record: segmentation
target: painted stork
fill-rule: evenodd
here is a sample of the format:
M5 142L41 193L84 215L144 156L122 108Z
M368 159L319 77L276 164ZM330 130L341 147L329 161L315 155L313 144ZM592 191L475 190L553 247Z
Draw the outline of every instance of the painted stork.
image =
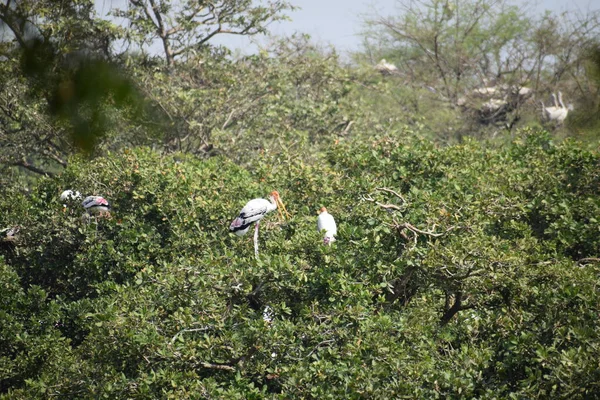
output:
M327 245L336 240L334 236L337 235L337 228L335 220L333 216L327 212L326 207L322 207L319 211L319 215L317 219L317 228L318 232L325 230L323 242Z
M83 197L82 196L80 192L68 189L64 191L63 191L60 196L60 201L63 202L71 201L75 200L79 200Z
M110 215L110 205L106 199L100 196L88 196L83 200L82 204L87 214L91 215L106 216Z
M0 240L4 242L13 242L17 241L18 237L18 234L20 230L20 226L11 226L13 227L9 227L2 229L0 229Z
M239 236L241 236L247 233L252 223L255 223L254 243L255 251L255 255L258 256L258 233L260 220L265 217L267 213L271 212L277 209L279 213L280 218L283 218L282 208L288 217L290 217L277 191L270 192L269 200L258 198L250 200L241 210L238 217L235 218L230 225L229 230Z
M60 200L63 204L63 211L66 212L68 207L73 204L74 204L74 202L82 199L82 196L80 192L68 189L64 191L63 191L60 196Z

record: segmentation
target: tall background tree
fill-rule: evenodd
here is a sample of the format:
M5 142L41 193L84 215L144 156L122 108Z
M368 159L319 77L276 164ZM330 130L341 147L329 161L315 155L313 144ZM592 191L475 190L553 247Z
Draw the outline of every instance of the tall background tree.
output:
M266 32L266 27L272 22L285 19L284 11L293 9L289 2L282 0L227 0L209 1L187 0L129 0L127 10L114 10L113 15L129 20L129 29L126 38L143 49L147 50L157 43L161 46L165 62L169 67L173 66L177 58L182 58L206 48L216 35L253 35Z
M587 84L584 63L587 48L594 42L600 33L600 15L599 11L563 13L559 15L547 12L539 16L527 5L517 5L510 1L472 0L451 1L447 0L425 0L421 1L398 1L398 14L390 16L375 15L366 19L365 53L357 53L357 60L366 59L373 64L383 57L397 64L402 83L417 89L428 88L429 94L423 91L421 97L428 100L435 99L441 102L441 107L461 107L468 117L479 123L468 130L477 130L483 125L500 123L510 131L526 112L526 120L537 119L540 114L539 100L548 101L551 92L562 90L569 101L574 103L590 94L590 88Z

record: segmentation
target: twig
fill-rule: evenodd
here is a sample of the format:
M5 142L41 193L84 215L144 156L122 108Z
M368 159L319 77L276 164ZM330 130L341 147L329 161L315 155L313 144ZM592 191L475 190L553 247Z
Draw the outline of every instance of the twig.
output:
M391 204L383 204L376 201L375 202L376 204L385 209L392 209L400 211L402 211L402 210L399 206Z
M395 191L391 189L382 187L383 188L376 188L376 190L384 191L393 194L399 198L405 203L407 203L406 199L400 194Z
M370 195L369 195L364 196L363 194L363 200L373 202L379 206L385 209L393 209L399 211L403 211L403 209L396 205L390 204L384 204L377 201Z
M583 258L577 261L578 264L591 263L600 263L600 258L590 257L586 258Z
M203 368L231 371L235 371L235 369L233 366L225 364L217 364L206 362L199 362L200 366L205 367Z
M32 172L36 173L40 175L43 175L51 177L55 176L56 174L52 172L44 170L33 165L23 159L24 160L12 162L11 165L24 168Z
M170 344L173 344L178 337L183 333L192 332L207 331L213 328L211 327L201 327L203 328L184 329L180 331L176 334L173 337L170 342Z
M452 226L445 231L446 232L439 233L424 231L419 229L415 227L409 223L406 222L398 225L399 228L406 228L414 232L414 233L418 233L435 237L439 237L444 235L449 232L457 228L456 226Z
M335 342L335 340L333 339L328 339L330 340L325 340L317 344L304 358L309 358L316 350L324 345L329 344Z
M339 136L343 136L347 135L351 127L354 123L356 121L351 120L347 125L344 130L339 133Z
M234 110L236 109L232 110L222 127L221 129L224 130L229 124L232 118L232 117L236 110Z

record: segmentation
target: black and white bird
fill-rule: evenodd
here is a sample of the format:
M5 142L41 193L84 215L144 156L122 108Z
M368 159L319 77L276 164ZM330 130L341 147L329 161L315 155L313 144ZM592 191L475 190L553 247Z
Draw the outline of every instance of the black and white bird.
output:
M323 242L327 245L336 240L334 235L337 235L337 228L335 220L333 216L327 212L326 207L322 207L319 211L319 215L317 219L317 228L318 232L324 231L324 237Z
M81 193L77 191L74 191L70 189L67 189L62 192L60 196L60 200L63 204L63 211L67 211L67 208L72 205L77 201L81 201L82 197Z
M253 223L255 223L255 232L254 236L255 254L258 255L258 232L260 220L266 216L271 211L278 210L281 219L283 217L282 208L288 217L290 217L277 191L270 192L269 200L261 198L252 199L243 207L238 216L234 219L230 225L229 230L239 236L246 234Z
M75 200L79 200L83 197L82 196L80 192L71 190L72 189L68 189L64 191L63 191L60 196L60 201L62 202L66 202Z
M104 197L98 196L88 196L83 200L82 204L85 210L89 215L106 216L110 215L110 205L108 201Z
M0 241L7 242L16 242L18 238L18 234L20 230L20 226L11 226L13 227L9 227L1 229L0 230Z

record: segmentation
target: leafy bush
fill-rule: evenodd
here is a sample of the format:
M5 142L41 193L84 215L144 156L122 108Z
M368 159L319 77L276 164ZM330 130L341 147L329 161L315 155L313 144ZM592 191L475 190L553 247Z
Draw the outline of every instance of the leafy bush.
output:
M442 149L407 128L390 136L374 136L368 141L348 140L324 145L325 153L308 160L301 156L264 151L247 170L220 156L202 160L186 155L162 156L148 149L128 150L90 161L75 158L60 177L44 180L29 194L0 201L0 223L22 225L22 234L16 245L2 246L3 311L1 385L4 398L70 397L149 398L395 398L403 396L422 398L591 398L599 395L597 310L600 298L596 290L600 241L596 216L600 215L598 154L581 149L577 142L553 143L548 133L523 131L509 147L497 148L473 141ZM293 217L284 223L269 215L260 225L260 256L255 259L250 234L241 238L227 233L227 225L249 198L265 196L271 189L278 189ZM105 196L113 205L112 217L82 222L80 205L68 205L65 212L57 197L65 187ZM316 228L316 210L325 205L339 222L339 240L325 247ZM266 306L272 310L272 321L263 318Z

